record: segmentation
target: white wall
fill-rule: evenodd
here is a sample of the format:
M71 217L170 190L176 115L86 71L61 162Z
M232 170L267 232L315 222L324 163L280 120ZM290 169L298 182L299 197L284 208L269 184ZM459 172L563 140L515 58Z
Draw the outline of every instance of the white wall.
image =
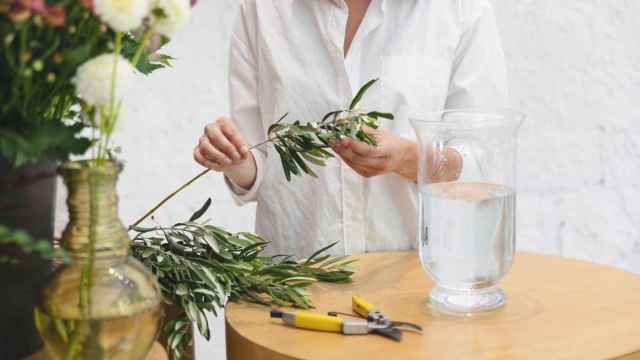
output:
M618 266L640 274L640 80L640 0L493 0L509 64L513 106L524 110L529 116L521 137L519 178L520 182L518 232L519 249L576 257ZM228 38L237 0L200 0L189 27L166 50L177 58L173 69L157 72L141 83L129 104L116 140L123 147L127 168L120 181L121 217L128 224L143 213L157 200L201 169L191 160L191 151L204 125L227 111L226 58ZM254 221L254 207L239 208L234 205L219 176L212 174L194 185L158 212L157 220L164 223L180 220L199 207L211 195L215 205L210 213L215 223L233 230L252 230ZM199 359L222 359L224 352L223 319L217 319L212 341L196 340ZM63 191L59 196L58 232L66 222Z
M513 105L528 112L529 119L522 131L519 179L520 183L518 232L520 249L577 257L618 266L640 274L640 111L637 106L640 92L640 2L621 0L602 1L592 0L494 0L498 21L503 33L504 45L508 57Z

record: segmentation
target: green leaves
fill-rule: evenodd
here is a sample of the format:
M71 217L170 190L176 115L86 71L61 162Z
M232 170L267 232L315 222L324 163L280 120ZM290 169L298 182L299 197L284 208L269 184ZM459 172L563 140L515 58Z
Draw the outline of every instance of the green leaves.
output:
M211 198L208 198L201 208L198 210L192 215L188 221L191 222L192 222L199 219L202 215L204 215L210 206L212 202Z
M378 79L374 79L369 81L358 91L356 95L353 99L350 105L349 110L354 110L359 103L366 92L366 91L378 81Z
M288 114L283 115L280 119L270 126L268 130L268 140L255 146L272 143L280 158L285 176L289 182L294 175L306 174L316 177L316 173L312 170L311 165L324 166L327 159L332 158L333 154L326 150L332 141L338 141L346 137L352 138L376 146L376 141L365 132L365 128L378 128L378 118L393 120L393 114L375 111L365 113L354 110L370 87L376 83L377 78L366 83L358 92L352 101L348 110L338 110L327 113L319 122L310 122L303 125L299 120L292 123L282 123Z
M69 256L62 248L56 248L47 240L35 240L26 232L22 230L12 230L3 225L0 225L0 245L12 245L16 247L26 254L34 253L45 259L62 261L66 263L70 262ZM18 258L5 255L0 255L0 263L15 263L20 262Z
M380 112L374 111L367 113L368 116L376 119L380 117L383 118L385 118L389 120L393 120L394 118L393 114L389 113Z
M167 338L168 349L167 349L172 360L179 360L185 357L185 350L193 344L192 336L190 330L191 320L184 314L175 319L167 322L163 330L170 335Z
M211 203L210 198L188 221L168 227L131 227L136 233L131 245L131 253L156 275L161 288L164 302L179 305L184 311L184 315L166 324L165 330L168 334L169 351L173 359L181 359L186 349L193 341L188 331L190 323L194 323L201 334L208 339L211 335L206 313L217 315L217 311L224 306L226 300L242 300L267 305L273 304L303 308L311 308L312 304L306 289L316 281L339 282L349 281L353 273L349 265L352 261L344 257L332 257L326 253L336 244L331 244L314 253L306 261L294 261L291 256L262 256L263 252L268 245L267 241L254 234L243 232L234 234L210 224L195 222L206 213Z
M171 61L175 59L167 54L153 53L159 49L145 49L141 54L136 65L136 69L145 75L147 75L159 69L171 66ZM122 55L128 59L132 59L140 46L142 40L130 35L124 37L122 45ZM161 47L168 42L168 39L163 38L162 42L160 46Z
M109 43L112 39L113 33L100 31L101 22L96 16L92 16L77 0L58 3L65 8L67 27L51 27L38 23L38 17L32 17L24 22L18 24L0 16L0 33L11 37L13 41L7 44L3 40L0 60L0 82L2 86L0 95L0 154L9 159L14 167L42 158L57 160L66 160L71 154L83 154L92 143L85 137L84 126L78 126L79 122L73 109L78 107L79 100L75 93L72 79L79 65L96 55L109 51Z
M36 159L45 158L52 160L64 160L71 154L82 154L92 145L91 140L76 136L85 127L79 123L72 125L65 125L61 123L49 122L36 127L27 133L25 133L0 126L0 154L9 159L12 164L16 168Z
M114 51L114 32L106 27L97 15L83 5L81 1L48 1L64 9L66 26L54 27L43 24L41 16L33 16L21 22L12 21L6 14L0 14L0 109L0 155L8 158L14 167L43 158L64 161L72 155L82 155L96 142L88 138L90 133L86 128L101 130L91 119L80 120L75 110L82 107L82 101L76 92L73 80L79 66L98 55ZM152 47L146 47L136 66L139 71L145 74L170 65L173 58L164 54L157 53L158 48L169 40L164 37ZM138 48L142 48L142 34L124 34L122 54L131 61ZM0 6L5 8L13 1L0 0ZM112 126L116 121L108 121ZM98 136L100 131L93 133Z

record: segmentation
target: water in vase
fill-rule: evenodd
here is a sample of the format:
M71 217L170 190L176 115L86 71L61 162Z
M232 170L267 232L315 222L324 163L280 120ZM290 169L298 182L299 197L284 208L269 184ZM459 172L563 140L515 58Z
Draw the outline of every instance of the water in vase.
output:
M504 275L509 269L512 263L515 243L515 191L508 187L489 183L471 182L451 182L425 185L421 188L423 225L420 248L421 259L424 267L434 278L439 286L431 295L431 300L447 302L461 302L460 306L469 308L496 307L503 303L505 299L496 300L496 296L504 296L498 289L492 288ZM483 294L487 296L461 298L466 294L475 295ZM455 309L455 304L447 304L447 307Z
M53 359L78 360L84 359L137 360L143 360L156 337L161 316L161 310L157 308L128 316L110 318L86 320L76 319L66 319L55 317L36 308L35 313L36 324L46 344L48 352Z

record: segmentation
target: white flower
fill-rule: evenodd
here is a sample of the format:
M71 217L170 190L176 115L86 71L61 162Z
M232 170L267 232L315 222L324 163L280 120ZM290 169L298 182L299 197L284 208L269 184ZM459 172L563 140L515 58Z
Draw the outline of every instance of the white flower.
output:
M156 19L157 23L156 28L157 32L168 37L171 37L178 32L188 23L191 11L190 0L158 0L156 7L162 10L163 16L158 16Z
M115 61L117 60L115 87L115 101L119 101L123 97L124 93L131 83L135 73L133 66L125 59L122 56L111 53L109 54L103 54L91 59L79 66L73 81L75 85L77 94L83 99L89 103L95 105L103 105L108 104L111 98L112 75Z
M97 15L114 30L118 32L128 32L137 28L142 24L142 20L149 14L151 0L94 0L94 8Z

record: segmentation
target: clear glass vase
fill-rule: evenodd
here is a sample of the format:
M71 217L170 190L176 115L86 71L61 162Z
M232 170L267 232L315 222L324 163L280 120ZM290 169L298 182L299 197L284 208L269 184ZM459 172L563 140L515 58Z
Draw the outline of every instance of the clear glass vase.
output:
M517 132L525 116L517 111L446 110L412 115L411 122L417 135L419 144L418 185L419 212L418 217L418 246L423 267L436 283L429 296L429 303L439 311L452 314L471 314L495 309L505 304L505 294L497 285L510 268L513 260L515 245L516 215L516 170Z
M43 293L40 301L34 312L36 325L50 356L54 359L66 360L87 359L113 359L132 360L143 359L151 347L157 335L162 314L160 291L155 277L140 263L128 255L129 240L126 229L118 218L116 184L122 166L111 161L99 165L87 162L69 162L62 165L59 170L68 189L68 203L70 220L62 236L61 244L71 255L73 263L59 268Z

